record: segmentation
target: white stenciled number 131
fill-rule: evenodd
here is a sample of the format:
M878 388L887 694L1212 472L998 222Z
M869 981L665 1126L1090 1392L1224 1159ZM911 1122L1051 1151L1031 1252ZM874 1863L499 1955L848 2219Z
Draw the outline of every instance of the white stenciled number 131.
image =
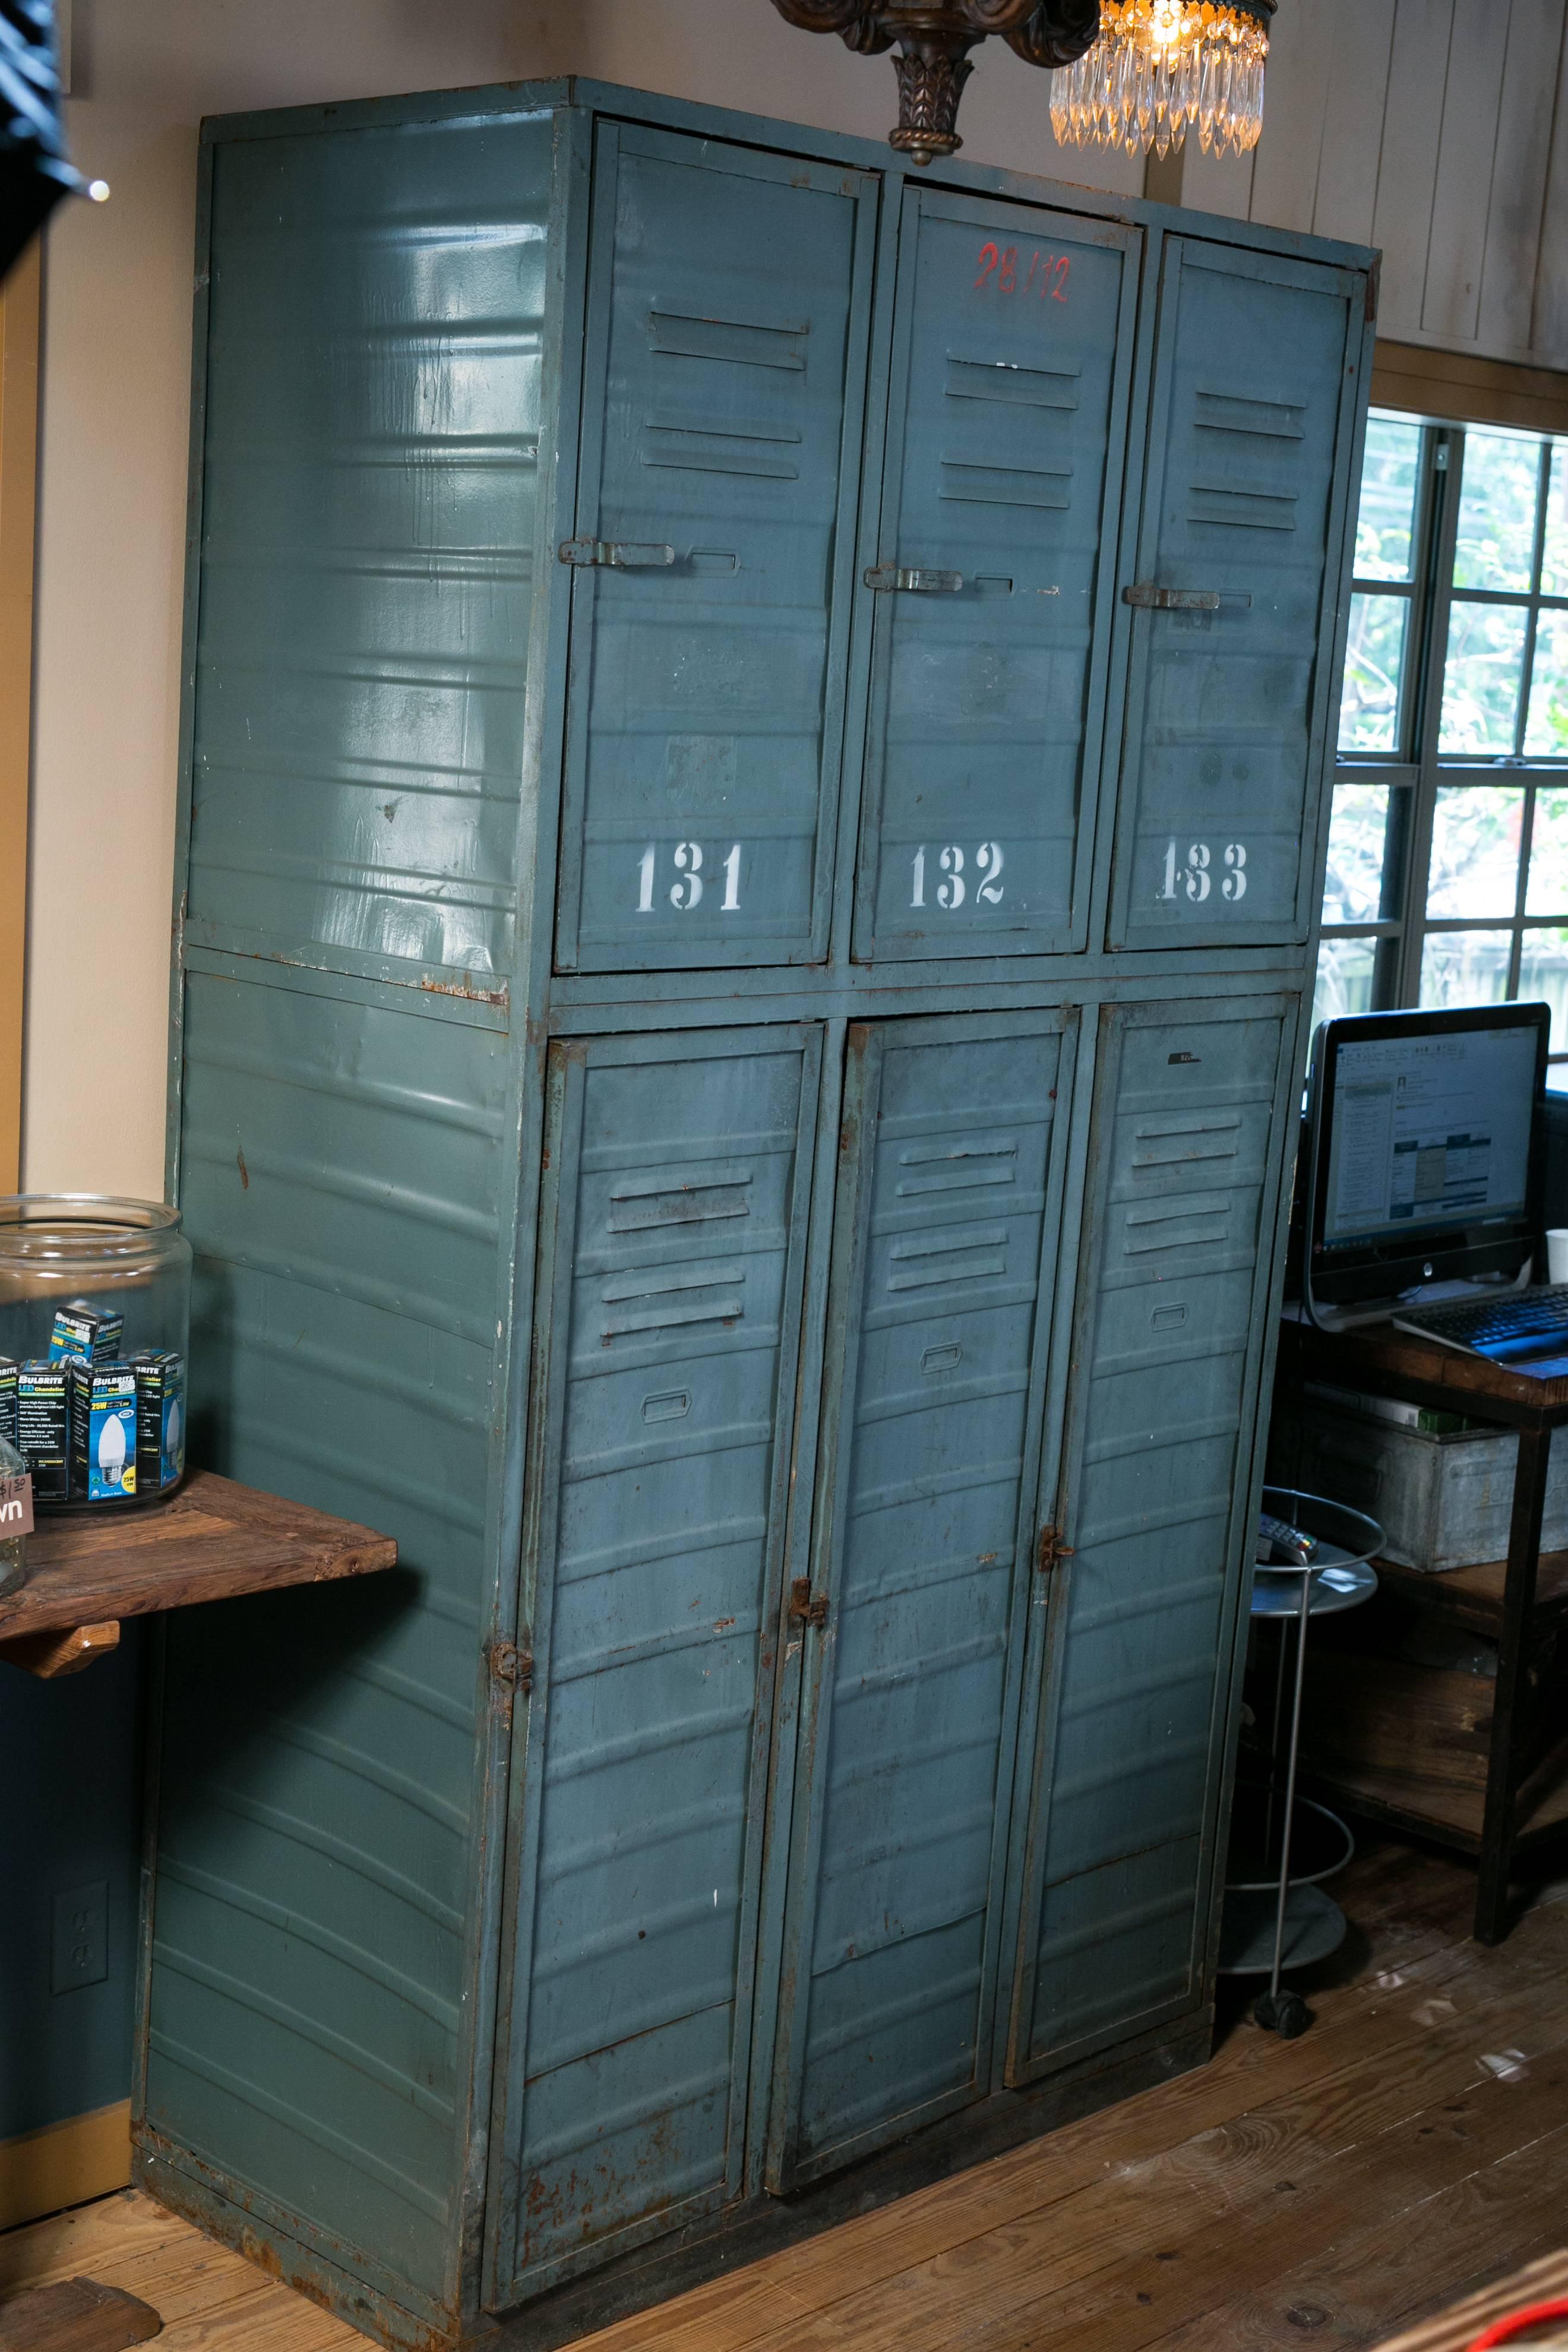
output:
M703 902L706 886L722 880L722 895L719 902L720 913L740 910L739 886L742 851L740 843L733 844L711 875L705 874L702 845L689 840L676 844L670 856L677 878L668 887L668 903L678 911L691 911ZM656 845L647 845L638 865L639 888L637 910L639 914L654 912L658 854Z

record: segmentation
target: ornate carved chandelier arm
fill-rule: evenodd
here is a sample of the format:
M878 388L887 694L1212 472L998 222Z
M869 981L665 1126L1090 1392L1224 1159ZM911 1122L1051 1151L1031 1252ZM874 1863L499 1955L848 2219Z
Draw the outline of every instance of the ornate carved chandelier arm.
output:
M1045 68L1068 67L1089 49L1100 32L1100 0L1056 0L1052 6L1037 5L1023 25L1004 33L1009 47L1029 63Z
M897 42L900 53L894 60L900 88L900 119L889 142L921 166L962 145L954 126L959 99L971 69L969 52L992 33L1005 37L1022 58L1039 66L1069 65L1090 46L1099 29L1100 0L773 0L784 20L803 30L838 34L851 48L864 54L880 52Z
M788 23L800 29L820 33L843 32L869 13L867 0L774 0L775 6Z

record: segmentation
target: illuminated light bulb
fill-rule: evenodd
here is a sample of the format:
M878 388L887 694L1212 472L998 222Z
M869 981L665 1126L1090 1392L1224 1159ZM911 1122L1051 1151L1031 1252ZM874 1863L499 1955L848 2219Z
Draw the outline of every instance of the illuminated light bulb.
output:
M110 194L110 184L101 179L96 179L89 184L86 192L90 200L96 203L102 203L108 200Z
M1195 124L1203 152L1219 156L1244 154L1256 145L1261 130L1268 28L1277 0L1102 0L1100 35L1080 59L1053 74L1052 126L1059 144L1123 146L1131 156L1155 150L1162 157L1184 142L1188 126Z

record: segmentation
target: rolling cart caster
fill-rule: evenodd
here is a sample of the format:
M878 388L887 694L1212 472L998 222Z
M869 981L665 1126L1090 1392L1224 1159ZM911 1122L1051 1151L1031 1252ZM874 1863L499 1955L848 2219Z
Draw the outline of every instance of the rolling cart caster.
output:
M1262 2030L1276 2032L1282 2040L1293 2040L1305 2032L1310 2021L1310 2012L1301 1996L1287 1990L1276 1996L1266 1993L1258 1998L1254 2011L1255 2021Z

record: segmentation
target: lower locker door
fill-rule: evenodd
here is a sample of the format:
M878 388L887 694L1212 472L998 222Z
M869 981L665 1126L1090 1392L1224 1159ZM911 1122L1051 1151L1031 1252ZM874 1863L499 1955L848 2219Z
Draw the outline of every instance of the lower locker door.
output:
M1039 1013L897 1023L852 1030L828 1323L830 1342L811 1590L796 1630L806 1654L768 2185L782 2191L987 2092L1018 1677L1033 1549L1067 1099L1068 1017Z
M1081 1257L1060 1528L1070 1553L1056 1570L1048 1616L1049 1685L1026 1850L1023 1944L1011 2038L1009 2079L1016 2083L1197 2007L1205 1995L1207 1920L1237 1601L1244 1571L1242 1538L1294 1030L1294 1004L1276 997L1245 1005L1142 1008L1103 1014L1091 1152L1091 1203Z
M740 2191L752 1970L789 1449L819 1036L783 1027L698 1038L636 1038L558 1047L552 1055L520 1644L533 1651L533 1686L512 1800L498 2132L501 2191L492 2219L492 2297L503 2304L694 2218Z

